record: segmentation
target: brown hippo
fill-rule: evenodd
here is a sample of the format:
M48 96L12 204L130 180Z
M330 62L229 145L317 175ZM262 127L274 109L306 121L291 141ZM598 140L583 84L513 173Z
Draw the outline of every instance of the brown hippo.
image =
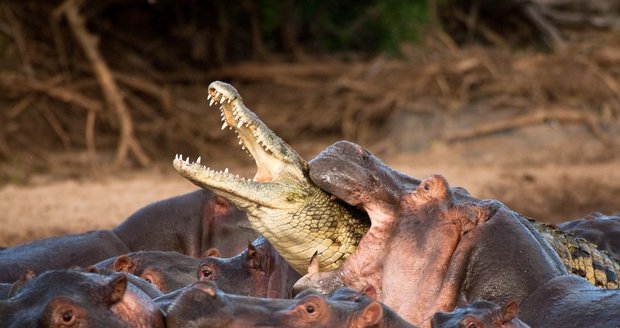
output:
M603 250L620 261L620 212L608 216L598 212L593 212L582 218L561 223L557 225L559 229L590 241L597 245L599 249Z
M591 285L583 278L571 275L554 278L540 287L520 304L521 312L520 319L535 327L576 327L603 328L620 327L620 290L601 289Z
M208 257L203 260L198 269L198 276L199 280L214 281L223 292L251 296L277 298L291 298L293 285L301 277L280 255L270 243L264 237L260 236L248 245L247 249L232 258Z
M38 274L48 270L68 268L75 266L85 267L108 258L129 252L129 250L121 240L112 232L105 230L98 230L79 234L74 234L55 237L25 243L9 248L0 251L0 282L7 282L11 283L18 279L24 271L31 270Z
M196 271L202 260L172 251L165 252L159 251L142 251L125 254L98 263L94 266L100 269L104 268L111 269L118 272L126 272L137 276L149 282L159 289L164 294L183 287L197 281Z
M452 312L438 312L433 317L431 323L431 328L451 328L455 327L472 328L530 328L530 326L517 318L518 312L518 304L514 301L510 301L501 307L494 303L486 301L477 301L466 306L459 307Z
M209 249L217 247L223 256L232 256L237 254L245 248L248 240L253 240L258 236L250 226L245 212L241 211L224 199L206 190L200 189L192 192L153 203L137 211L112 230L127 246L130 251L174 251L197 258L202 258Z
M138 289L128 283L125 275L121 274L107 276L68 269L70 270L52 270L30 279L14 291L9 299L0 301L0 321L3 327L153 327L164 327L164 319L161 312L152 300Z
M520 302L544 283L557 276L568 274L567 270L555 252L526 220L496 201L484 201L475 199L462 189L450 187L443 176L434 175L419 183L412 189L415 179L407 179L401 174L389 169L378 159L358 145L346 142L340 142L331 146L313 160L310 171L313 181L336 197L367 211L371 220L371 228L361 241L357 249L338 270L331 272L314 272L302 278L297 285L300 289L306 287L329 291L340 284L359 289L367 285L375 286L381 301L392 308L406 320L414 324L429 327L432 315L436 312L453 310L457 306L481 299L503 304L512 299Z

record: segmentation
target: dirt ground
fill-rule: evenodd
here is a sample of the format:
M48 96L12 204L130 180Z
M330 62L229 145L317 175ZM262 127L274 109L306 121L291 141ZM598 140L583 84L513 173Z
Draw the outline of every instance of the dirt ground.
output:
M455 48L438 43L407 49L405 61L379 58L368 61L325 61L296 64L243 64L208 73L209 80L224 79L236 86L248 107L255 111L264 122L308 160L335 141L346 139L362 145L393 167L420 178L433 173L443 173L452 185L463 186L477 197L498 199L514 209L539 221L554 222L577 218L595 210L608 214L620 211L620 43L616 37L607 35L557 53L511 52L501 49ZM71 153L47 149L48 141L55 138L53 132L24 131L38 136L20 158L24 162L0 163L2 175L19 178L0 187L0 246L9 246L32 239L113 227L135 211L151 202L188 192L196 188L174 172L171 163L176 151L194 157L202 155L203 163L218 169L226 167L247 177L252 176L253 162L236 146L235 137L227 131L221 131L217 111L207 108L204 98L206 83L172 88L176 108L186 108L181 126L172 118L156 122L169 139L143 137L141 141L155 163L147 167L113 171L103 168L90 168L79 151ZM138 134L149 135L153 124L134 113ZM36 118L37 112L25 109L13 124L28 128L28 119ZM20 172L28 165L22 163L35 163L46 168L42 173L29 172L25 180ZM100 147L99 160L111 157L114 147Z

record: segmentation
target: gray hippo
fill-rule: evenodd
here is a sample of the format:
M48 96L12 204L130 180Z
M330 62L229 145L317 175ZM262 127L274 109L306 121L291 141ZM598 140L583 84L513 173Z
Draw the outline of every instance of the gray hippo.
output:
M139 251L125 254L105 260L94 265L99 269L111 269L118 272L124 272L135 275L147 281L155 286L164 294L188 285L198 280L196 277L196 271L202 260L172 251L165 252L159 251Z
M280 255L275 249L264 237L260 236L250 244L246 250L231 258L222 258L218 256L213 256L204 258L198 269L198 279L215 282L220 289L225 292L250 296L276 298L291 298L293 285L301 276Z
M340 142L331 146L311 162L310 175L315 183L336 197L365 210L371 219L371 226L356 250L338 270L330 272L312 272L297 282L296 289L315 288L328 292L339 286L348 286L358 289L370 285L376 288L379 299L412 324L428 327L435 312L449 311L477 300L488 300L502 305L513 299L520 302L549 280L569 273L557 254L530 223L497 201L475 199L461 188L451 188L443 176L435 175L420 182L388 167L362 147L348 142Z
M173 251L201 259L209 249L217 247L221 254L225 256L232 256L237 254L245 248L248 240L254 240L258 234L250 227L246 213L240 210L226 200L209 191L200 189L189 193L156 202L141 208L112 230L124 243L132 251Z
M108 258L129 252L127 246L113 233L107 230L98 230L79 234L71 234L33 241L14 246L0 251L0 282L11 283L18 279L27 270L31 270L38 274L47 270L69 268L73 266L85 267Z
M434 315L431 322L432 328L451 328L455 327L476 328L529 328L531 327L518 318L519 306L515 301L510 301L501 307L494 303L482 300L474 302L466 306L460 307L451 312L439 312Z
M164 319L162 313L152 300L139 289L128 283L126 275L118 274L107 276L68 269L48 271L38 276L30 277L14 290L9 298L0 302L0 321L3 327L132 327L156 328L164 327Z

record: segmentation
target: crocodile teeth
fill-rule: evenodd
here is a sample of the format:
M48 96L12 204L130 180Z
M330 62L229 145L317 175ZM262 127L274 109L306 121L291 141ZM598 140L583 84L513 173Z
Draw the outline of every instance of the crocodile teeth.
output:
M185 161L186 164L190 164L189 158L190 160L189 156L188 156Z
M210 99L209 106L212 106L215 101L213 100L215 99Z
M244 123L242 122L244 121L239 121L237 125L237 128L241 128Z
M223 130L227 127L228 127L227 121L226 123L225 120L221 127L221 130Z
M201 162L201 157L199 156L196 161L197 164L200 164Z
M228 174L229 171L228 168L225 168L224 173Z

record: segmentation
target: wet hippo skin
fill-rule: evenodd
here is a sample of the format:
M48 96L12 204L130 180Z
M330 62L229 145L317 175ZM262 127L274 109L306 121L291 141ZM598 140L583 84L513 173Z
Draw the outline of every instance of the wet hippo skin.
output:
M15 290L9 299L0 301L0 321L3 327L69 327L73 326L86 327L149 327L157 328L164 327L164 319L161 312L152 300L138 289L128 282L126 276L119 274L108 276L68 269L70 270L50 270L38 276L31 277Z
M210 248L217 247L223 256L232 256L237 254L245 248L248 240L254 240L257 236L250 226L245 213L241 211L224 199L206 190L199 190L153 203L137 211L112 230L127 246L132 251L145 251L149 250L164 251L174 251L198 258L202 257Z
M275 298L291 298L293 285L301 277L279 254L271 244L264 238L260 236L238 255L230 258L224 258L215 256L204 258L197 271L199 280L214 281L223 292L251 296Z

